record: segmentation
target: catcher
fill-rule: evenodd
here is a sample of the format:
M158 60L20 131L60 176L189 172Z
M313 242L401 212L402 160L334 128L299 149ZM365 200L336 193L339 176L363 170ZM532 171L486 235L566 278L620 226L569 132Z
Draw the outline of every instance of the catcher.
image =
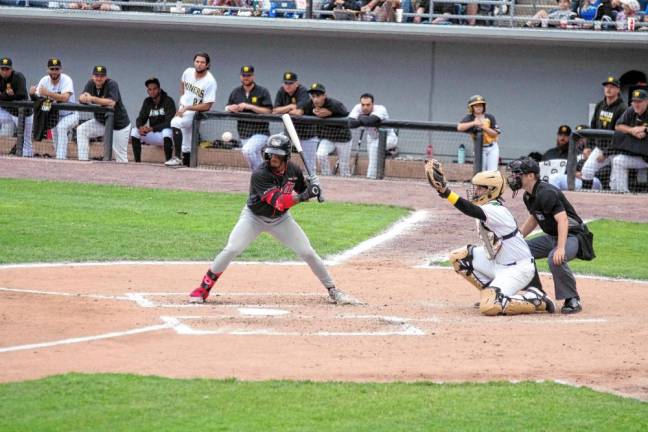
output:
M456 272L465 278L480 291L479 309L482 314L489 316L527 314L542 312L555 313L555 305L542 289L533 257L527 244L518 230L516 221L508 209L504 207L500 198L504 188L504 179L500 171L484 171L477 174L471 179L472 185L467 191L468 200L462 198L448 188L441 164L436 160L430 160L424 165L427 179L440 196L446 199L463 213L477 219L478 229L484 245L478 247L471 245L452 251L449 258Z

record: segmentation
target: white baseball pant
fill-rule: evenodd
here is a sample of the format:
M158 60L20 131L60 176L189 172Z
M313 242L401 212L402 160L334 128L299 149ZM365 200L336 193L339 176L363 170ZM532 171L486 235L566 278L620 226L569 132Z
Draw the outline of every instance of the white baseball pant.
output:
M568 181L567 174L556 173L549 176L548 182L554 186L561 190L568 190ZM598 178L594 177L593 179L592 190L602 190L602 184ZM582 188L582 180L579 178L575 178L574 190L579 192Z
M624 154L611 157L612 161L612 166L610 178L610 188L612 191L625 193L629 192L628 185L628 169L640 169L647 168L648 164L641 156L622 155Z
M473 274L483 283L491 282L489 286L499 288L504 295L510 297L514 295L529 284L535 275L535 265L531 258L519 261L512 265L501 265L490 259L483 246L473 248L473 259L472 263L475 270Z
M140 140L142 144L160 146L164 146L164 138L168 138L173 139L173 133L171 128L166 128L159 132L154 132L152 131L143 136L139 132L138 128L133 127L131 131L130 136Z
M300 140L302 147L305 161L308 167L309 171L314 174L316 173L316 153L319 140L317 137L313 137L304 140Z
M368 166L367 171L367 178L377 179L378 157L378 149L379 139L378 137L374 138L367 135ZM398 138L396 135L388 135L387 137L385 150L391 150L397 148Z
M344 142L334 142L327 139L322 139L319 144L316 154L317 159L319 163L322 176L323 175L331 175L331 170L329 160L329 156L334 150L337 153L339 170L340 175L347 177L351 176L349 164L350 160L352 141Z
M22 154L26 157L30 157L33 155L32 142L33 114L25 117L24 135L23 148ZM7 111L0 107L0 124L9 123L13 123L16 128L18 127L18 117L12 115Z
M262 134L255 134L248 138L241 140L242 146L241 151L252 171L263 163L262 149L266 144L269 136Z
M54 145L57 159L67 159L68 139L69 131L78 126L79 122L79 116L78 112L74 111L69 114L59 118L57 125L52 130Z
M89 160L89 139L105 135L105 126L95 119L91 119L77 127L78 160L85 161ZM119 130L113 130L113 137L112 148L116 162L123 163L128 163L128 155L127 150L129 134L131 127L129 123L127 126Z
M500 153L498 143L494 142L489 146L483 147L482 152L482 171L489 171L498 170L499 162L499 157Z
M267 221L254 214L246 205L242 211L238 221L229 236L227 244L223 250L216 256L210 267L211 271L218 274L224 271L235 257L241 254L261 233L266 232L270 234L283 244L292 250L303 260L307 263L313 272L327 289L334 287L334 282L320 257L312 247L308 238L302 229L288 212L279 218L272 221Z
M582 179L587 180L593 180L597 171L611 163L611 157L607 157L601 162L598 161L599 156L604 155L600 148L596 147L595 148L585 162L582 168Z
M172 119L171 123L171 127L180 129L182 133L182 144L181 149L182 153L187 153L191 152L191 147L193 127L193 119L196 113L195 111L185 111L181 117L176 116ZM176 155L176 157L181 158L181 155Z

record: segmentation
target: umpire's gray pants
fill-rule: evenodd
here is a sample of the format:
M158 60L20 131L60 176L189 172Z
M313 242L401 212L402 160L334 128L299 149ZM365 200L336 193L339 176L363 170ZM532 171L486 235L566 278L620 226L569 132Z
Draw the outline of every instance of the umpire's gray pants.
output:
M546 257L554 280L555 296L557 300L565 299L578 296L575 278L567 262L576 257L579 249L579 243L576 236L569 234L567 240L565 248L565 261L560 265L555 265L553 261L554 254L557 243L557 237L551 236L546 234L526 241L527 241L533 257L537 259Z
M227 245L215 258L210 268L213 273L222 273L234 258L241 254L247 247L254 240L263 232L267 232L293 251L308 264L313 272L327 289L335 286L332 278L321 259L313 249L305 233L288 212L278 219L268 222L256 215L245 205L237 223L230 234Z

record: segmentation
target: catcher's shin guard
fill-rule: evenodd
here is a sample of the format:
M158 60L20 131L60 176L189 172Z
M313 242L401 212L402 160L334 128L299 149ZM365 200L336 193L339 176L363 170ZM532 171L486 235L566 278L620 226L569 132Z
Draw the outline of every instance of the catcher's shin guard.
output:
M449 259L455 271L467 280L479 290L485 289L486 285L479 280L474 274L474 268L472 263L473 257L473 245L466 245L468 246L454 250L450 252Z
M529 290L523 290L518 294L508 297L502 294L498 288L493 287L489 287L482 290L480 302L480 312L484 315L490 316L501 315L507 315L530 314L537 312L545 311L549 312L548 304L544 299L546 296L539 290L532 288ZM549 298L549 303L553 304Z

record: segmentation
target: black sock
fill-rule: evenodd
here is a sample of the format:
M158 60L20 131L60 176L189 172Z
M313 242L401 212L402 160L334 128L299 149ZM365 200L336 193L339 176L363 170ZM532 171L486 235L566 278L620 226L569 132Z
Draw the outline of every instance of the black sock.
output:
M131 137L131 143L135 162L141 162L141 143L139 139L137 138Z
M182 137L182 132L180 129L176 128L172 128L173 132L173 141L175 153L176 157L180 158L181 157Z
M187 153L182 153L182 157L183 165L189 167L190 165L190 157L191 153L189 152L185 152Z
M170 138L166 137L162 140L164 141L164 145L165 161L167 161L171 159L173 155L173 140Z
M582 189L592 189L593 185L593 180L588 180L582 179Z

